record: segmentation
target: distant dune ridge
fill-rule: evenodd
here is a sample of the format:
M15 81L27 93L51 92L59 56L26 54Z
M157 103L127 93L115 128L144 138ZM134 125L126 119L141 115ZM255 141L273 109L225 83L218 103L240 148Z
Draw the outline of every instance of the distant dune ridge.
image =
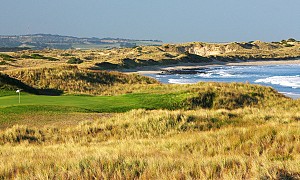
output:
M9 70L21 68L44 67L48 67L59 66L69 64L77 64L79 68L95 70L106 70L113 69L117 70L124 69L129 69L148 66L161 65L169 65L183 63L211 63L217 61L225 63L253 60L263 60L267 61L274 60L292 60L300 58L300 42L294 39L289 39L270 43L260 41L244 42L222 43L210 43L196 42L180 44L166 44L155 46L135 46L128 48L93 49L79 50L73 49L63 50L55 49L33 50L27 50L5 53L6 52L0 53L0 70Z
M122 84L158 84L156 80L142 76L132 74L128 75L116 72L108 72L103 70L125 71L130 70L134 72L146 67L154 67L158 65L158 70L160 66L175 65L179 65L182 63L195 63L212 64L218 62L226 64L243 62L251 60L261 60L273 62L276 60L291 60L300 58L300 42L294 39L289 39L270 43L260 41L225 43L210 43L196 42L180 44L164 44L160 46L139 46L128 48L96 49L84 50L77 50L73 49L65 50L52 49L36 50L25 50L13 52L0 53L0 69L4 75L6 74L18 81L33 88L43 94L40 89L57 90L69 93L102 94L111 94L111 87L119 87L114 91L121 91ZM45 38L49 36L50 39L56 37L56 41L60 40L61 36L43 35L25 36L24 39L30 38ZM64 36L67 40L72 41L72 37ZM131 91L130 88L123 92ZM104 41L113 40L109 38ZM121 38L116 41L123 41Z

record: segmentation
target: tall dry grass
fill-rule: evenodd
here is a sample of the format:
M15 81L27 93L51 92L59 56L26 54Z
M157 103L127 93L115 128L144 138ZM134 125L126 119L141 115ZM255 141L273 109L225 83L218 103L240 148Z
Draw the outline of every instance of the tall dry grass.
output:
M30 86L35 88L42 89L49 89L60 90L69 93L97 94L107 95L112 93L117 90L122 91L123 88L123 93L127 93L131 87L136 85L157 84L161 84L156 80L148 77L142 76L135 74L125 74L117 72L99 71L92 71L80 69L76 66L60 66L62 67L50 68L42 68L28 69L6 72L11 77L17 79ZM127 86L127 88L123 87Z
M268 108L264 109L250 108L231 110L222 109L214 110L203 109L186 111L179 110L175 111L159 110L150 111L144 110L134 110L129 112L101 118L93 122L89 121L67 128L51 127L37 128L25 126L15 126L0 133L0 140L1 144L0 151L0 177L5 178L40 179L147 179L287 179L300 178L300 141L299 106L295 106L287 111L282 108Z

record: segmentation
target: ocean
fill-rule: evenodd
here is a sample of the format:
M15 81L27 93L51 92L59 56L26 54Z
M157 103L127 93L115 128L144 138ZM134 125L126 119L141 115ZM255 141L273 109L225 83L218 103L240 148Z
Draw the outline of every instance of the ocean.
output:
M292 98L296 99L300 98L300 65L296 64L290 65L271 65L249 66L214 66L208 67L204 69L194 69L191 71L196 71L198 74L193 73L189 74L148 74L146 75L156 79L163 83L184 84L188 84L192 83L213 81L216 82L248 82L252 84L258 84L266 86L270 86L274 88L281 93Z

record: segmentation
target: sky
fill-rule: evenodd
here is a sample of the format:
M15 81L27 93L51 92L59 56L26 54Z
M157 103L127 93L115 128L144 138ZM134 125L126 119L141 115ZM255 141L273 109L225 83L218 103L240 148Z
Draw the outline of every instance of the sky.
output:
M290 38L300 39L300 0L0 0L0 35L19 35L41 33L65 35L81 37L96 37L103 38L107 37L135 39L157 39L166 42L191 42L195 41L212 42L251 41L253 40L274 41Z

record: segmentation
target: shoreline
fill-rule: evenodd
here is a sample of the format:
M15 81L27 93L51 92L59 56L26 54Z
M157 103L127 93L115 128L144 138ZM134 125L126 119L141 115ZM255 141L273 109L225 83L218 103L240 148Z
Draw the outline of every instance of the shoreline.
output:
M275 60L271 61L263 60L250 60L246 61L230 62L215 61L208 63L181 63L172 65L164 66L160 66L140 67L134 70L125 71L125 73L136 73L142 75L152 75L169 73L172 74L178 74L178 72L183 72L182 74L186 74L182 71L187 71L187 74L189 70L193 71L195 69L201 69L205 72L207 68L219 66L257 66L278 65L294 65L292 64L300 65L300 59L296 59L294 60ZM291 92L279 92L282 94L293 99L300 99L300 94L295 93Z
M189 70L197 68L204 68L216 66L253 66L274 65L283 65L296 64L300 64L300 59L296 59L294 60L271 60L273 61L267 60L252 60L233 62L226 62L214 60L214 61L207 63L208 62L198 63L181 63L170 65L162 65L148 66L138 67L134 69L124 69L119 72L128 73L137 73L142 75L149 74L158 74L162 72L163 71L184 70Z

